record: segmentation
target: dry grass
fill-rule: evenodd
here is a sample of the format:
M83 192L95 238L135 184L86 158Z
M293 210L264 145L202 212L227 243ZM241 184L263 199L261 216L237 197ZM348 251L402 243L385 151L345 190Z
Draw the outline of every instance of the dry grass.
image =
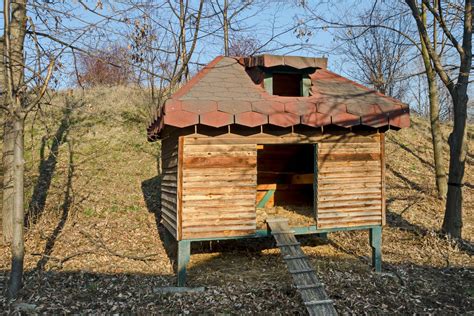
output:
M136 108L145 101L139 91L119 88L91 91L85 96L85 105L73 111L70 129L59 150L57 163L43 214L26 234L25 287L18 302L10 305L0 296L0 311L12 312L20 302L34 304L28 311L48 314L77 313L254 313L259 312L285 314L305 312L284 265L271 241L214 242L195 245L189 268L189 286L206 286L205 293L191 294L159 295L152 290L157 287L173 285L175 281L171 263L157 228L155 214L148 210L156 196L158 143L146 143L144 117ZM344 232L331 234L328 244L313 238L301 238L302 243L340 312L413 314L418 313L456 314L474 312L474 264L471 252L436 234L442 221L443 211L434 194L428 124L424 120L414 117L413 128L398 132L390 132L387 137L387 166L388 224L384 229L383 257L385 274L372 273L368 265L370 251L367 232ZM30 196L38 178L39 144L42 137L46 137L49 147L62 115L60 97L53 106L44 108L46 114L35 129L28 127L27 142L28 191ZM473 155L469 153L464 190L464 224L463 237L467 244L474 241L473 169ZM6 278L9 266L9 249L0 245L0 278ZM70 153L74 165L71 190L67 190ZM470 126L470 135L474 134L474 128Z
M293 227L304 226L310 226L316 224L314 217L312 206L301 206L286 205L282 206L276 206L269 208L259 208L256 210L257 218L257 229L267 229L266 220L269 217L284 217L288 219L289 226L295 226Z

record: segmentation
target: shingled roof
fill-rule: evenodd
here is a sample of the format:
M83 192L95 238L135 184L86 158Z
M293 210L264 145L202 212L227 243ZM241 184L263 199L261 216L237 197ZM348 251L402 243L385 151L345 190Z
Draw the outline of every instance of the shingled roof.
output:
M252 127L268 124L285 127L301 124L313 127L319 127L331 124L347 128L359 125L363 125L375 128L392 127L397 129L409 126L409 110L406 104L370 89L326 69L327 60L322 58L312 58L265 55L253 57L243 58L218 56L166 101L161 113L148 128L149 139L156 139L166 125L182 128L198 124L217 127L235 124ZM263 87L264 68L285 66L297 69L311 68L311 88L308 97L291 97L271 95Z

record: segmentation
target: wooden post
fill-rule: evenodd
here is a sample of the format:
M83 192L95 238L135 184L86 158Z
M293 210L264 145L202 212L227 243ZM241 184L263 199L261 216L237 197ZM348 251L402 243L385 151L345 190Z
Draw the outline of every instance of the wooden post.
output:
M177 286L185 286L186 280L186 268L188 263L189 263L191 251L191 241L187 240L180 240L179 242L178 240L177 262Z
M377 227L371 228L369 233L370 245L372 249L372 266L376 272L381 272L382 258L381 250L382 240L382 228L383 227L379 226Z
M317 222L318 204L318 145L317 143L313 145L314 149L314 156L313 175L313 212L314 218Z
M178 139L178 162L177 171L178 169L177 190L177 232L176 231L177 240L182 240L182 211L183 205L182 201L183 183L183 173L184 141L184 137L180 136Z
M385 178L386 169L385 162L385 134L381 133L379 138L380 144L380 148L381 154L380 152L381 166L381 190L382 190L381 194L382 216L382 226L386 226L386 199Z

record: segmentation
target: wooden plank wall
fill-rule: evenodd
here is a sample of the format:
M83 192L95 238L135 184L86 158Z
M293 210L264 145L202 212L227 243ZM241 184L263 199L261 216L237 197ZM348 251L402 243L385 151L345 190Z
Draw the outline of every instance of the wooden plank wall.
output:
M381 225L384 215L383 177L382 160L383 136L375 135L371 137L355 137L349 142L322 142L318 144L317 227L322 228L349 227L371 225Z
M256 229L256 211L255 213L257 148L256 144L188 144L185 137L183 150L182 183L181 235L182 239L213 237L240 236L254 233Z
M177 227L178 222L177 217L178 200L177 198L178 176L178 147L179 141L177 136L171 136L162 140L161 145L162 172L161 189L161 198L162 224L171 232L176 239L177 237Z

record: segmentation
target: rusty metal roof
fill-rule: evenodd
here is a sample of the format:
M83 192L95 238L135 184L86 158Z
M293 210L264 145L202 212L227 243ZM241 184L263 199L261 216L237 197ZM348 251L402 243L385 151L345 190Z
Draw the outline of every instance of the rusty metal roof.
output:
M215 127L220 127L232 124L253 127L268 124L285 127L301 124L313 127L319 127L332 124L346 128L361 125L379 128L388 126L398 128L408 127L410 123L408 106L400 101L384 95L361 85L326 69L326 60L313 58L264 55L247 58L217 57L167 100L161 113L148 128L148 136L152 139L157 137L164 126L173 126L181 128L199 124ZM253 70L257 68L280 66L284 65L299 69L306 68L316 68L310 76L311 82L310 97L286 97L267 94L262 84L263 73Z

